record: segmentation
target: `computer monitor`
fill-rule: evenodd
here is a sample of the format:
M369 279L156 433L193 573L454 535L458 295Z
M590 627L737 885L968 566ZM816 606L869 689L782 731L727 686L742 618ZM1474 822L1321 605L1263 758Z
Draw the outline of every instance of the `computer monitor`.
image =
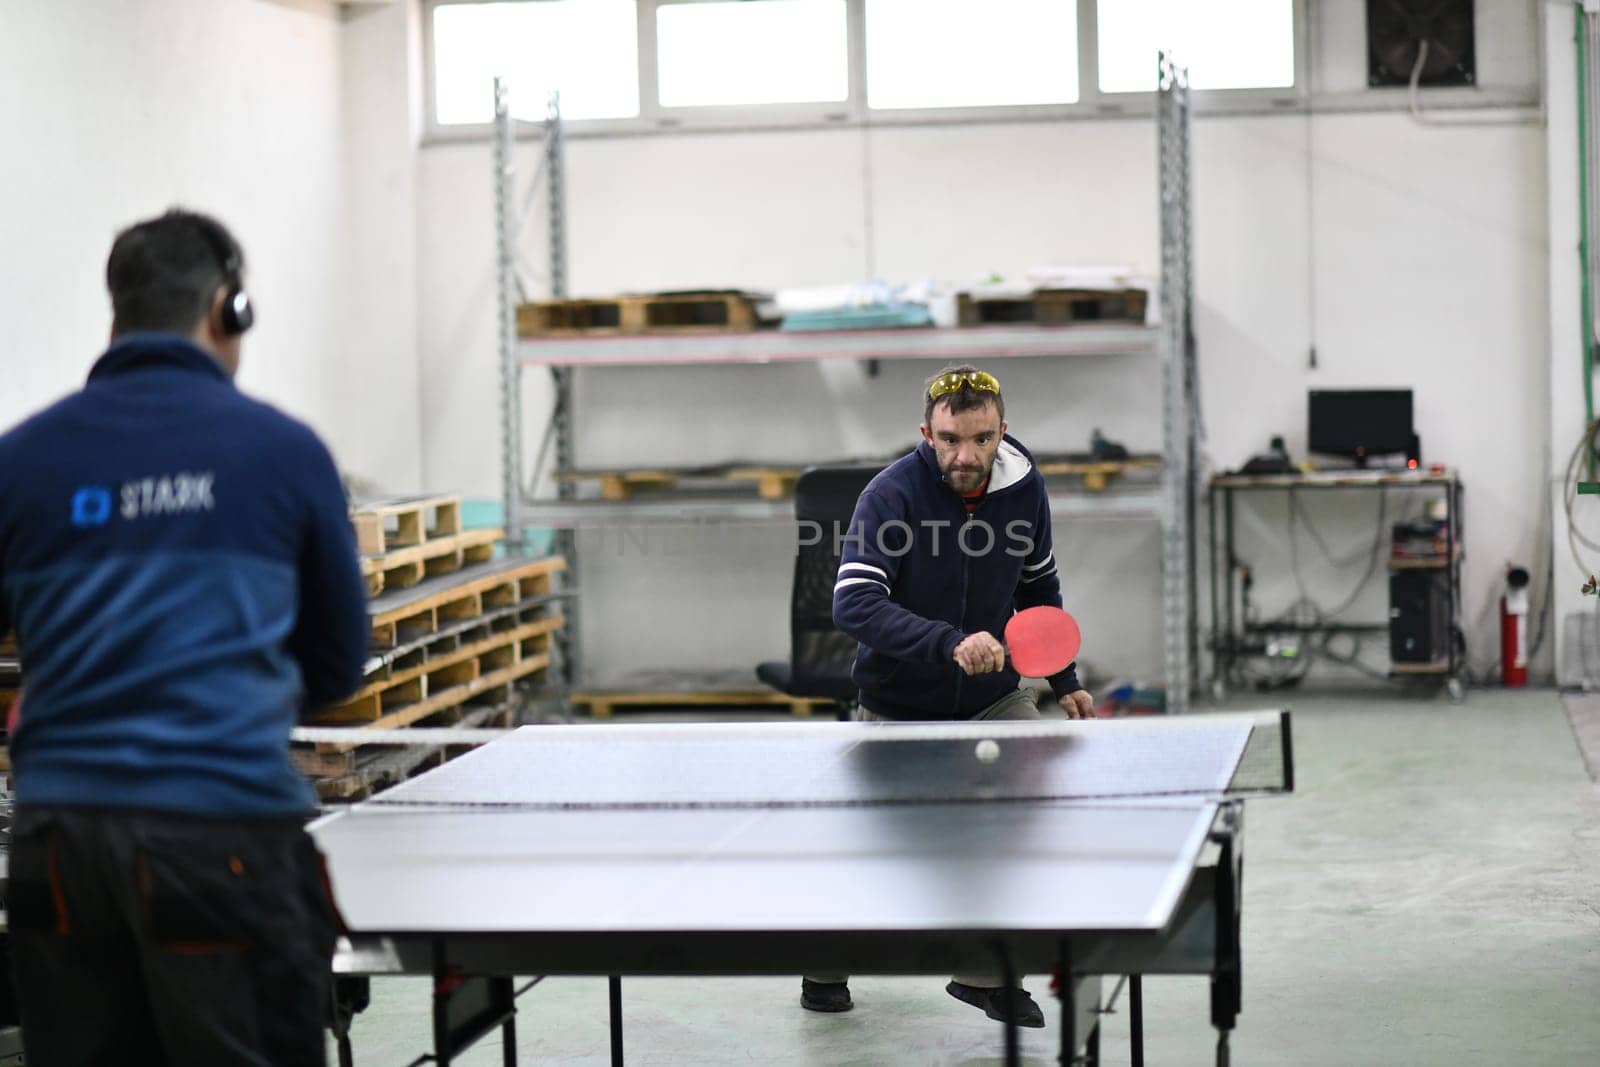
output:
M1417 438L1413 428L1413 395L1411 390L1310 390L1308 394L1308 452L1352 458L1358 466L1366 466L1370 457L1402 455L1412 466L1419 460Z

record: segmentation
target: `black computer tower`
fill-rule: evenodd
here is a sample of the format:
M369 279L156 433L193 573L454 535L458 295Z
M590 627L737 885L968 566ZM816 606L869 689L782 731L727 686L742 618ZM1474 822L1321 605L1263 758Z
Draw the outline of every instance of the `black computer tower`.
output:
M1442 662L1448 658L1449 621L1447 576L1442 569L1412 569L1394 572L1390 578L1390 602L1389 625L1391 661L1398 663Z

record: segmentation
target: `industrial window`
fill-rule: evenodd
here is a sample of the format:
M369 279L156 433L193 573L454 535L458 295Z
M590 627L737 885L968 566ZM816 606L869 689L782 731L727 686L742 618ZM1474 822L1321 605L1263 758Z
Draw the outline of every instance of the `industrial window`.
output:
M865 0L866 102L873 109L985 107L1073 103L1079 99L1076 6L1059 0L987 0L982 5L965 0Z
M1188 66L1191 89L1256 89L1290 87L1295 83L1294 0L1148 0L1097 0L1098 89L1105 93L1152 92L1156 87L1158 50L1172 51L1180 65Z
M1217 108L1281 107L1298 90L1297 22L1309 0L424 0L432 135L479 137L493 119L492 79L509 78L513 115L524 120L543 120L550 91L560 90L562 114L575 134L876 122L916 123L1134 113L1151 106L1159 50L1173 53L1207 108L1206 90L1232 90L1209 99Z
M733 0L729 2L664 3L656 8L657 63L659 103L664 108L846 101L849 94L847 16L846 0Z
M639 60L635 0L546 0L536 3L511 2L442 4L432 10L432 61L435 122L441 125L490 123L493 118L493 78L504 75L511 80L513 113L519 118L543 119L549 92L559 89L563 116L572 119L625 118L639 115Z

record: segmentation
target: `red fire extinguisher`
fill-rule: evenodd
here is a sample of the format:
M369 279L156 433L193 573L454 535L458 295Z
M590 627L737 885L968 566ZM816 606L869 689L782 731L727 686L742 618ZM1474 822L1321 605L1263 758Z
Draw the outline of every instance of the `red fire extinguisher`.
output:
M1520 566L1512 565L1507 568L1505 592L1501 601L1501 632L1502 643L1501 656L1503 685L1507 687L1524 687L1527 683L1527 617L1529 610L1529 572Z

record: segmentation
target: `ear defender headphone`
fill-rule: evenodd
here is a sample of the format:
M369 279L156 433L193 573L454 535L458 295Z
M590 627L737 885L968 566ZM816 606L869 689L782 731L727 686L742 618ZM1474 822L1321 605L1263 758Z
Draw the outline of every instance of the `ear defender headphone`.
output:
M230 240L206 219L195 217L193 223L221 267L228 288L220 310L221 326L227 336L240 336L253 326L255 316L251 300L242 283L240 255Z

